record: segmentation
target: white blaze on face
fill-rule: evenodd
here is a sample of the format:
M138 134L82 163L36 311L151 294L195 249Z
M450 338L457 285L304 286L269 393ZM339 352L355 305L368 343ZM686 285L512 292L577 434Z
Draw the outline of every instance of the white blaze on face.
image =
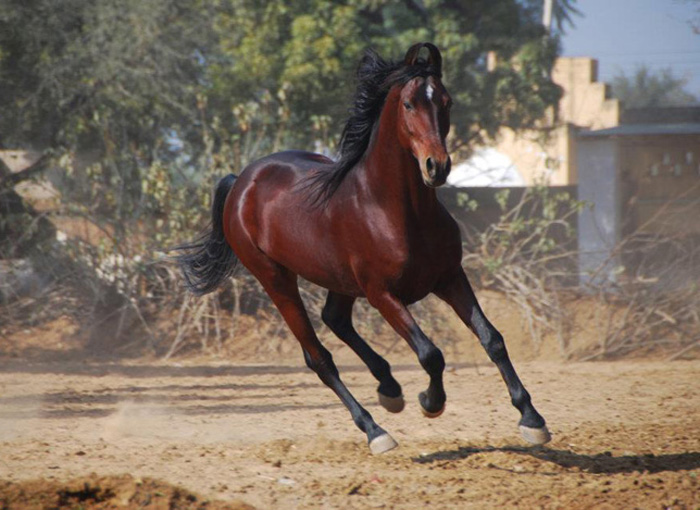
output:
M434 90L433 86L430 84L428 84L426 88L426 93L428 101L432 101Z

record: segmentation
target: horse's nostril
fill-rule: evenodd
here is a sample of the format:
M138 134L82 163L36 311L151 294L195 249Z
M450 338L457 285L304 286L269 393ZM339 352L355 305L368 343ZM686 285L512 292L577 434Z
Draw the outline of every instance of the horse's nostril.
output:
M428 158L426 161L426 168L430 176L433 177L435 172L435 167L432 158Z

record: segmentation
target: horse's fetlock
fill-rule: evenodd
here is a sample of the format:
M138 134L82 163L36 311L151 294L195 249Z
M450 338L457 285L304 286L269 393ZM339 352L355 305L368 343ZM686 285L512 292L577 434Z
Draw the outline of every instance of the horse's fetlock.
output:
M436 347L433 346L419 355L419 360L422 366L429 374L440 373L444 372L445 364L444 357L441 351Z
M368 412L363 409L363 410L354 417L353 416L353 420L357 427L364 432L367 433L367 424L372 422L371 416Z
M529 393L523 388L521 389L515 389L511 396L511 403L518 409L522 410L531 403L531 397Z
M385 359L381 358L377 362L376 372L375 376L379 379L390 376L391 374L391 368L389 363Z

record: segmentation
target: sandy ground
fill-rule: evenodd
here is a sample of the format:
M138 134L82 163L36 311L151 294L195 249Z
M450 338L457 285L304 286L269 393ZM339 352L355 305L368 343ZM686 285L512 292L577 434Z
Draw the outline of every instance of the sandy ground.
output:
M542 362L519 363L516 367L555 437L547 447L529 448L518 438L517 417L495 368L486 364L449 365L446 372L447 410L440 418L431 421L421 416L415 396L426 386L427 377L415 363L400 363L393 368L408 400L405 411L391 416L376 404L375 382L361 365L342 363L341 375L359 400L400 443L399 449L372 457L360 433L334 395L295 359L284 365L204 363L40 362L0 359L0 480L15 483L38 478L49 484L90 476L132 475L137 481L151 478L178 485L213 500L242 501L259 509L444 508L700 508L700 361L580 363Z

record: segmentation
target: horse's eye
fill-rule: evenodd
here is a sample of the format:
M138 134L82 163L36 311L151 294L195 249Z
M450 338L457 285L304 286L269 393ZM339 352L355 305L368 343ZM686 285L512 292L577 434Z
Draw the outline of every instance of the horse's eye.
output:
M409 111L413 109L413 106L408 102L403 102L403 106L407 109L405 110L409 110Z

